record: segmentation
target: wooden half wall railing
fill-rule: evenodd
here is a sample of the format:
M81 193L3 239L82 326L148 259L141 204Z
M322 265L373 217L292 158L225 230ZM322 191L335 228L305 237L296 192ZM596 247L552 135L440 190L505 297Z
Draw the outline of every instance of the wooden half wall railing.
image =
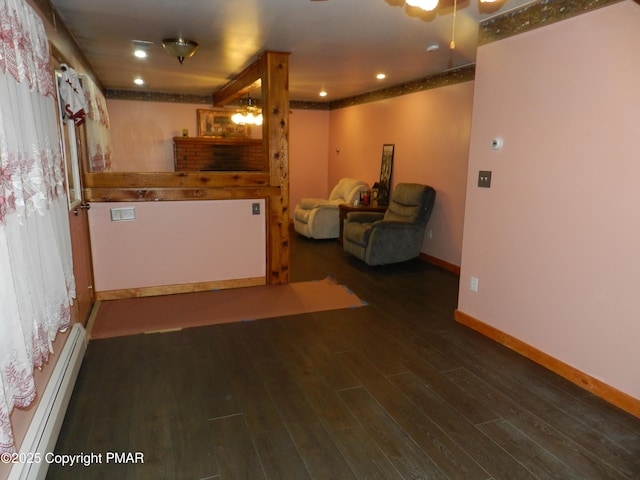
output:
M264 121L262 133L265 170L260 172L130 172L86 173L83 177L83 189L86 202L124 202L243 199L264 199L266 211L266 268L268 284L285 284L289 282L290 243L289 234L289 130L288 53L276 52L263 52L253 64L213 95L215 107L229 102L245 89L260 82L263 116Z

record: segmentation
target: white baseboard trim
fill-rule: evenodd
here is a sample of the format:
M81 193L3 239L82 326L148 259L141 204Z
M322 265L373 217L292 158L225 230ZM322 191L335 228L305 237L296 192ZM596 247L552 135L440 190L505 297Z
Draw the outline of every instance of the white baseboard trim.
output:
M36 459L40 461L29 463L25 462L14 464L7 480L43 480L46 475L49 465L45 460L45 455L49 452L53 452L73 390L87 346L86 334L85 330L81 324L75 323L72 328L61 352L50 379L37 407L20 449L20 453L27 454L25 458Z

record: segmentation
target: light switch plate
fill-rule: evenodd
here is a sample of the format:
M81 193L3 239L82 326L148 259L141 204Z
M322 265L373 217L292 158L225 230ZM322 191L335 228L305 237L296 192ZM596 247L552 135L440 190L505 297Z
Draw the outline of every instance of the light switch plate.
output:
M491 184L491 178L492 172L490 171L479 171L478 182L478 187L486 188L490 188Z
M111 208L110 211L111 221L132 221L136 219L135 211L135 207L121 207L117 208Z

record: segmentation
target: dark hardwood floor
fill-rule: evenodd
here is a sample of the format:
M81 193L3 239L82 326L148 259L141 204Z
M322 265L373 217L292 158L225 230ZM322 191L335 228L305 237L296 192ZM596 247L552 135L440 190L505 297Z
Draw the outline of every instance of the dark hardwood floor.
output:
M52 464L48 479L218 479L222 480L447 479L475 480L558 479L640 479L640 420L611 406L544 369L453 321L457 298L458 276L418 260L374 269L342 253L335 241L312 241L292 235L291 281L321 279L330 273L369 303L367 307L189 329L177 332L91 341L56 448L56 454L102 454L101 463L68 467ZM108 452L143 453L145 463L107 463Z

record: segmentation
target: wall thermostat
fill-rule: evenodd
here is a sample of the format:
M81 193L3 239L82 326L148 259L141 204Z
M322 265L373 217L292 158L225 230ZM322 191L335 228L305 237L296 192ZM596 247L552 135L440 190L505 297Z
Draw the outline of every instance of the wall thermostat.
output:
M495 150L500 150L503 146L503 140L501 137L497 137L493 139L492 144L492 148Z

